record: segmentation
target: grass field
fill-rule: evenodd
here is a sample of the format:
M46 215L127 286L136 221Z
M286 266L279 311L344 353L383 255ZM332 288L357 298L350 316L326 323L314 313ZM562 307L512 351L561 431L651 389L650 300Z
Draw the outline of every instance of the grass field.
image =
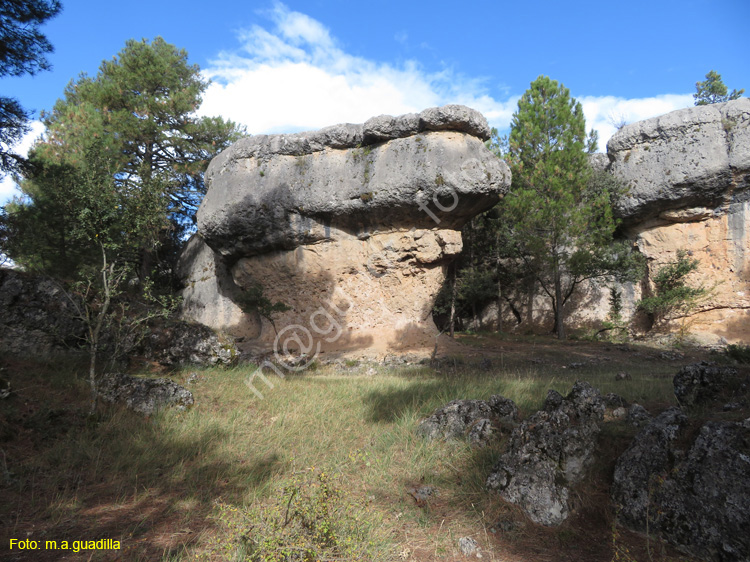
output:
M242 560L254 551L277 552L266 560L459 560L458 538L469 536L478 541L484 561L611 560L627 551L632 560L679 560L665 547L645 538L616 529L607 494L614 461L636 431L621 422L604 423L598 463L577 494L575 514L562 526L552 529L529 524L518 510L484 488L484 482L507 436L481 450L460 442L427 442L414 433L419 420L450 400L501 394L516 401L523 417L539 408L550 388L565 394L577 379L586 380L605 393L614 392L657 411L673 402L671 379L680 366L700 358L700 351L673 358L655 350L581 342L560 343L542 338L505 339L489 336L463 337L466 354L441 360L436 366L412 365L393 367L347 361L318 367L274 381L274 388L263 388L264 400L257 398L244 383L255 366L243 365L228 369L186 369L170 375L183 385L193 372L195 404L189 411L167 410L147 419L119 408L102 407L96 420L86 418L87 390L82 366L71 360L43 361L2 357L15 394L0 403L0 467L2 482L0 558L12 560ZM59 551L9 552L10 538L60 541L114 539L121 541L120 551ZM426 501L416 501L412 491L423 485L436 489ZM627 371L633 380L615 382L615 373Z

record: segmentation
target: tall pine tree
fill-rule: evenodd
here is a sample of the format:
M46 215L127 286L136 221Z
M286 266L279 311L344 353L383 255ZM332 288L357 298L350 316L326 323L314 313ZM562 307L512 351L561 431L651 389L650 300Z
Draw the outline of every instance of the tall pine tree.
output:
M550 300L554 314L555 332L560 339L565 339L565 306L582 282L589 279L616 275L622 277L637 271L626 249L613 243L613 235L616 227L611 204L613 182L593 181L588 155L596 149L595 134L586 135L585 121L581 104L571 98L567 88L545 76L539 76L523 95L513 116L509 141L509 158L513 174L511 191L501 202L502 223L507 227L507 241L518 263L535 278L544 293Z

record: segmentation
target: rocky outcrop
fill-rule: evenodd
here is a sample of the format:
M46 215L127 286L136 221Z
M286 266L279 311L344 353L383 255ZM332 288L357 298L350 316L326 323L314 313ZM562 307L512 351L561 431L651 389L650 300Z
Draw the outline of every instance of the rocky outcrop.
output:
M571 488L581 481L593 459L596 442L605 409L605 405L600 393L586 382L577 382L565 398L550 389L543 409L522 422L512 433L507 448L487 479L487 487L498 490L504 499L521 507L532 521L548 526L559 525L569 516L571 509L569 501Z
M675 322L671 329L686 328L702 343L713 344L724 342L750 341L750 182L750 99L743 98L731 102L683 109L655 118L625 126L610 139L608 146L611 172L630 187L628 194L617 202L616 211L623 220L625 231L649 260L649 269L652 274L665 264L675 261L678 250L684 250L700 262L699 270L689 278L692 284L712 289L688 319ZM634 300L640 297L640 288L623 293Z
M750 525L750 419L740 422L718 421L705 423L693 440L686 441L689 426L687 417L674 407L662 413L638 434L629 448L618 460L615 470L612 497L617 506L619 521L633 529L658 534L685 552L705 560L724 561L746 561L750 556L750 535L746 532Z
M630 224L658 217L667 222L690 222L725 212L724 206L747 200L746 192L750 186L750 99L743 98L731 102L693 107L672 112L659 117L626 125L611 138L607 145L611 172L630 186L629 192L616 203L617 214Z
M428 439L465 439L474 444L481 446L485 445L491 438L493 434L498 434L503 426L512 426L518 417L518 409L513 401L499 395L493 395L488 401L482 400L455 400L438 409L428 417L421 421L416 432Z
M185 365L201 365L205 366L230 365L235 362L238 357L238 351L232 338L224 337L216 333L207 326L181 321L168 320L151 326L150 332L138 345L134 351L159 364L166 367L177 367Z
M80 346L85 334L83 323L77 319L76 306L65 293L60 284L50 278L34 276L10 269L0 269L0 351L12 353L31 353L37 356L76 348Z
M144 415L151 415L162 408L172 406L185 409L193 405L194 399L191 392L174 382L164 378L151 379L136 377L117 373L103 376L99 382L97 390L100 398L105 402L121 404L134 411Z
M684 366L673 378L674 393L679 403L686 408L692 408L707 405L719 399L722 403L731 400L744 400L750 392L750 378L745 375L740 375L737 369L727 366L719 366L714 363L704 361L699 363Z
M510 184L510 170L482 144L490 133L486 121L478 112L461 106L448 106L399 117L379 116L361 125L339 125L310 133L247 137L214 158L206 174L208 192L198 212L198 240L183 257L181 268L186 283L184 316L242 337L250 348L295 350L309 354L327 350L375 350L375 354L402 349L432 349L437 332L431 318L431 304L444 279L446 265L462 248L459 228L470 218L496 203ZM260 286L268 301L284 303L291 309L274 317L274 325L235 306L237 290Z

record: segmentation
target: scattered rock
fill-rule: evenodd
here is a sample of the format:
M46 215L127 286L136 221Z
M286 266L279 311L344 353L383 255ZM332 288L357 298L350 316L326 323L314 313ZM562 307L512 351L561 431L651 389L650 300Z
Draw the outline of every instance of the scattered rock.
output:
M625 372L620 372L615 375L615 381L633 380L630 374Z
M721 397L733 397L740 393L745 393L748 389L747 377L740 377L736 368L725 366L719 366L711 362L704 361L685 366L675 375L673 382L675 395L679 403L686 408L690 408L706 404Z
M664 351L659 354L659 358L663 360L672 361L676 361L684 359L685 355L684 353L676 351Z
M419 434L429 439L435 439L440 438L445 440L467 438L471 442L481 446L487 443L495 429L499 430L502 424L511 424L517 419L518 411L514 402L499 395L493 395L488 401L480 400L455 400L438 409L431 415L420 423L417 430ZM492 426L494 419L496 426Z
M629 405L627 401L622 397L614 393L609 393L604 396L604 401L605 405L608 409L621 408L627 408Z
M612 410L612 417L619 420L626 419L627 417L628 410L623 407L619 407Z
M436 488L432 486L423 485L423 486L412 487L407 490L409 494L415 499L417 505L422 506L426 503L429 498L435 496L438 492Z
M146 415L152 415L159 409L170 406L174 406L180 409L185 409L193 405L194 399L190 391L168 379L163 378L151 379L135 377L119 373L103 375L98 384L98 394L101 399L110 403L119 403L136 412Z
M153 327L149 336L136 348L138 352L147 358L167 367L172 367L189 364L210 366L215 365L229 365L235 362L238 356L238 351L232 338L225 336L221 336L206 326L182 321L169 321Z
M730 402L732 403L727 403L723 405L722 410L723 411L725 412L739 410L743 408L743 404L738 402Z
M633 403L627 411L627 423L637 427L643 426L651 422L652 418L651 416L645 408L639 404Z
M478 554L479 546L476 540L470 537L463 537L458 540L458 544L460 552L465 556L470 556Z
M487 487L498 490L504 499L520 506L532 521L550 526L562 523L570 513L569 497L570 487L580 482L593 459L596 440L605 409L604 402L599 392L586 382L577 382L566 398L554 391L549 391L544 408L520 424L511 435L508 448L493 469L487 480Z
M692 443L685 443L689 425L686 417L678 408L671 408L661 414L639 433L616 464L612 496L618 508L620 521L632 529L657 533L683 551L704 560L727 561L747 561L750 551L750 481L750 424L721 421L705 423Z

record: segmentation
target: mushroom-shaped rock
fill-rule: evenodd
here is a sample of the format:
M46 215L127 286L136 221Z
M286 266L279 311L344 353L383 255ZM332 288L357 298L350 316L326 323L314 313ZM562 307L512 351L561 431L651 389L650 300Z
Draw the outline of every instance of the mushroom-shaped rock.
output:
M206 174L207 194L198 212L198 242L193 243L180 268L188 286L186 317L246 337L246 348L313 354L327 350L376 350L375 356L400 350L432 349L438 333L431 318L431 305L443 281L447 264L463 248L459 229L472 217L494 205L510 186L510 169L483 145L490 131L482 114L462 106L447 106L398 117L384 116L372 118L363 125L341 124L314 132L251 137L240 140L213 160ZM269 303L283 303L290 309L273 315L273 324L234 310L229 321L221 321L239 291L259 287ZM223 311L212 319L210 311L214 303ZM217 271L215 276L197 270Z

